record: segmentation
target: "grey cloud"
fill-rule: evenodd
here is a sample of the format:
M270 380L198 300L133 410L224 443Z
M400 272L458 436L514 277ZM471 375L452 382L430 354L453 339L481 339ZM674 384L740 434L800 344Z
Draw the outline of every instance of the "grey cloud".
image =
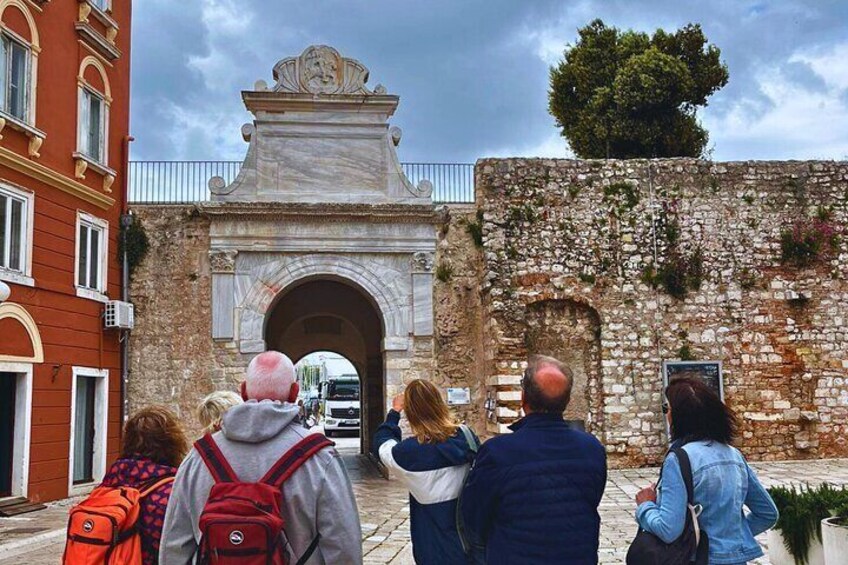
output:
M207 29L202 20L203 5L224 0L183 0L179 3L149 0L135 3L133 78L133 132L137 140L134 158L239 158L244 154L236 125L250 118L244 111L239 94L259 77L270 81L271 68L279 58L297 54L310 43L331 43L345 55L360 59L371 71L371 85L382 83L401 96L401 107L392 122L404 128L401 159L425 161L473 161L488 149L500 147L533 147L556 133L553 119L547 113L548 69L528 31L544 31L561 44L559 50L576 37L576 29L596 16L613 25L651 31L657 27L674 28L691 21L701 23L711 41L719 45L730 68L730 84L715 96L705 111L718 118L732 112L742 99L754 117L772 110L773 101L760 90L757 72L771 66L783 70L787 78L812 90L821 89L821 79L802 64L787 61L798 50L847 40L848 5L838 1L754 2L727 0L686 4L675 0L579 2L492 0L440 0L423 2L410 0L292 1L243 0L236 5L256 15L248 32L235 39L219 29ZM743 158L768 152L768 143L761 140L723 142L721 132L712 132L720 158ZM225 58L226 66L215 71L221 82L209 85L192 60L211 56ZM182 131L174 132L173 112L165 107L172 106L192 118ZM775 152L783 155L792 148L774 146ZM209 124L219 124L224 130L210 132Z

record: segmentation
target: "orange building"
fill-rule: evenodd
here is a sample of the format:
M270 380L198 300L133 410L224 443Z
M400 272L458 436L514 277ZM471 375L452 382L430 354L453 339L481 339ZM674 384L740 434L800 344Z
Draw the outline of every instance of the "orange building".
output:
M48 501L83 492L99 480L118 451L122 408L122 329L104 329L107 302L122 299L122 264L118 255L121 217L125 209L126 172L128 151L131 0L0 0L0 205L0 314L0 497L26 497L33 501Z

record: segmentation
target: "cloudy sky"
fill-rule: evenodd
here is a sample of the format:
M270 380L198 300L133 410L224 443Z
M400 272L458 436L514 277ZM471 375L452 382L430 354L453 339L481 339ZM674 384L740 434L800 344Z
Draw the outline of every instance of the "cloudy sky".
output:
M309 44L327 43L370 68L370 85L383 84L402 101L392 122L405 130L399 152L402 161L469 162L485 156L569 156L568 148L547 111L548 67L556 62L579 28L598 16L609 25L651 32L659 26L671 31L689 22L701 23L709 39L719 47L730 71L730 82L699 115L710 132L714 159L848 159L848 3L844 0L649 0L178 0L137 0L134 4L134 30L132 123L134 159L241 159L246 151L238 130L249 119L238 94L261 78L272 84L271 69L280 58L297 55Z

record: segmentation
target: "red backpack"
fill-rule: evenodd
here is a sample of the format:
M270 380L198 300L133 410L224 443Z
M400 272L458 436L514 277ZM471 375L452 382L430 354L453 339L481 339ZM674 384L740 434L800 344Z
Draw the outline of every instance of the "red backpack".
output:
M304 438L281 457L257 483L246 483L240 481L211 435L207 434L195 443L195 448L202 458L215 481L199 520L201 536L198 563L222 565L290 565L286 558L285 522L281 515L283 502L282 485L301 465L322 449L335 445L323 435L313 434ZM297 565L305 563L316 549L321 534L315 537L303 556L297 561Z

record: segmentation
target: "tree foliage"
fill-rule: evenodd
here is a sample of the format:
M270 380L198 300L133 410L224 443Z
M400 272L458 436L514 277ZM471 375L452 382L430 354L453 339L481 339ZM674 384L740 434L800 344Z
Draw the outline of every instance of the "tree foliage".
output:
M583 158L615 158L701 156L707 144L709 134L696 120L696 108L707 104L708 97L726 84L728 79L727 67L720 61L720 48L708 44L700 25L690 24L673 33L657 30L651 37L644 33L608 27L598 18L580 30L578 42L566 50L562 61L550 70L549 110L577 156Z

